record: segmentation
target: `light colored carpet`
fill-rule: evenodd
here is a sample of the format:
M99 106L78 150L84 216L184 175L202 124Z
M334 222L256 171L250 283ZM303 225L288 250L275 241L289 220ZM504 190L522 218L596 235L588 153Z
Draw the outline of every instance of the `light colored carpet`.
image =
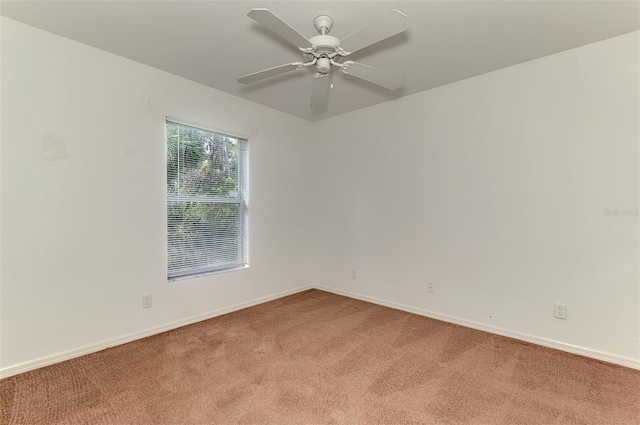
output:
M316 290L312 290L0 381L1 424L154 424L599 424L640 424L640 371L633 370Z

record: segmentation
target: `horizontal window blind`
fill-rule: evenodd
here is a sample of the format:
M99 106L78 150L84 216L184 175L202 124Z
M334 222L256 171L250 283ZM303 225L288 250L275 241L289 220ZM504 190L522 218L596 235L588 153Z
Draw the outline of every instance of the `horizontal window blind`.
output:
M166 125L167 188L168 278L175 278L244 266L248 264L248 141L246 140L167 120Z

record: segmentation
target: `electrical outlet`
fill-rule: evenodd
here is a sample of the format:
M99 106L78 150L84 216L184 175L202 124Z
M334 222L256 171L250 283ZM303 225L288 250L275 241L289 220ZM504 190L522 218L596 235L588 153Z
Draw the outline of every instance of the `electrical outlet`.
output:
M153 307L152 306L152 295L144 295L142 298L142 308L144 309Z
M430 293L435 293L435 286L433 282L428 282L427 292Z
M356 271L355 269L351 269L350 271L350 275L351 279L356 279Z
M567 318L567 305L565 304L555 303L554 306L554 317L560 319L562 319L566 320Z

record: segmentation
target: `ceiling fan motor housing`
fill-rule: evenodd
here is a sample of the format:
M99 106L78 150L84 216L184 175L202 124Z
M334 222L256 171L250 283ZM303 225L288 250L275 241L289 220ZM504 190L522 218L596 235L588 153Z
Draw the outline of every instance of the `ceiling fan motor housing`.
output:
M319 35L308 39L313 46L313 53L305 55L308 61L315 57L317 58L316 67L319 73L325 74L329 72L331 64L329 58L333 56L336 51L336 47L340 40L338 38L328 35Z

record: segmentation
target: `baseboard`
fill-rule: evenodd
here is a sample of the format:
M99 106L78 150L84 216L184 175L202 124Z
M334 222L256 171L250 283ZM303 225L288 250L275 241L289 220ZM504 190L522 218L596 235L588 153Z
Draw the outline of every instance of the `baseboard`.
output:
M181 320L158 326L110 340L78 348L0 369L0 379L68 360L105 349L123 344L229 313L304 291L313 288L412 313L483 331L524 341L543 346L640 370L640 360L616 355L545 338L488 325L482 323L438 313L398 303L334 288L317 285L309 285L281 292Z
M42 357L34 360L3 368L0 368L0 379L29 371L78 357L137 340L160 333L240 310L290 295L304 291L313 288L309 285L290 290L284 291L235 305L166 324L147 329L110 340L81 347L53 355Z
M471 328L532 343L551 348L631 368L640 370L640 360L599 351L558 341L506 329L456 317L442 314L398 303L338 289L324 286L314 285L314 288L324 291L396 309Z

